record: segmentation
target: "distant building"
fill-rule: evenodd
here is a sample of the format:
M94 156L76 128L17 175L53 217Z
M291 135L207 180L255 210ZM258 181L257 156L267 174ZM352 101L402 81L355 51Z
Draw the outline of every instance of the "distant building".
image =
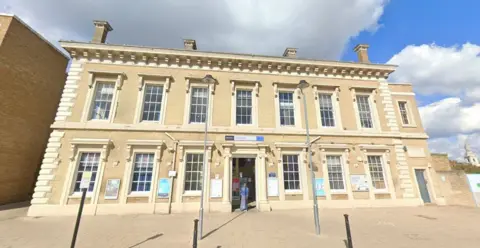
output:
M369 63L367 45L357 45L358 62L325 61L296 58L297 49L287 48L282 57L198 51L195 40L184 40L184 50L110 44L104 42L112 28L106 21L95 21L95 32L91 42L64 41L59 42L73 57L66 84L68 94L63 94L42 167L43 174L39 176L29 216L44 215L76 214L81 193L80 182L84 174L89 184L84 214L198 212L201 192L205 191L205 211L231 212L238 206L238 187L243 182L249 184L251 205L262 211L282 209L312 208L312 184L316 182L320 207L354 207L417 206L436 201L434 190L427 182L430 177L430 154L411 83L387 83L388 77L397 66ZM314 182L311 177L307 151L304 96L307 103L315 176ZM203 151L205 122L209 130L206 155ZM210 73L217 81L209 86L201 79ZM300 80L307 80L311 85L302 91L296 87Z
M30 200L31 198L45 149L49 150L53 147L47 147L50 131L50 126L53 122L62 93L66 76L65 70L70 58L61 52L16 16L4 14L0 14L0 167L0 205L4 204ZM48 175L53 168L44 168L40 173L40 178ZM47 192L38 192L35 196L45 195ZM42 188L41 181L37 186ZM49 141L56 140L53 136ZM44 161L50 159L46 157Z
M465 145L465 160L470 164L474 166L480 166L479 160L478 159L475 153L471 150L470 146L466 140Z

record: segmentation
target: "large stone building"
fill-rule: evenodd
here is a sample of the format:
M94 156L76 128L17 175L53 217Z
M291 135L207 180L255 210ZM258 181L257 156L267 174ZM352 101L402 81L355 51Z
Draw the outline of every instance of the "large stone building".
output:
M43 162L29 215L47 215L76 214L80 198L80 182L86 173L91 176L84 212L88 214L159 213L198 211L202 185L205 185L205 210L229 212L238 205L238 186L243 182L249 184L251 205L262 211L312 207L312 181L307 155L305 114L302 97L306 97L311 138L315 179L320 207L359 207L414 206L436 201L434 191L426 182L431 176L430 155L411 84L405 83L388 83L387 79L397 66L369 63L366 44L357 46L358 62L312 60L296 58L296 49L287 48L282 57L198 51L194 40L184 40L185 49L172 49L106 44L107 33L113 29L106 21L95 21L95 33L92 42L60 41L61 46L71 54L72 61ZM204 132L205 121L208 125L206 178L202 183ZM311 86L302 91L296 87L300 80L307 80ZM211 74L217 81L210 86L201 79Z
M69 59L67 55L61 52L17 17L13 15L0 14L0 165L0 205L30 200L32 196L36 180L50 132L50 126L55 117L56 111L62 92L66 76L65 71Z

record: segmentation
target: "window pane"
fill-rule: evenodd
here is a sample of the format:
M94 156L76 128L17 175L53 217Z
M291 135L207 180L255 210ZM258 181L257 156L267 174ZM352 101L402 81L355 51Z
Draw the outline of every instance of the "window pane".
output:
M133 175L131 188L131 192L146 192L150 191L150 187L151 181L154 162L154 153L137 153L135 155L133 169Z
M159 121L160 119L160 115L161 107L163 96L163 86L155 85L145 85L144 94L143 110L142 117L142 121Z
M367 157L369 166L370 174L372 179L372 183L375 189L386 189L386 184L384 176L384 172L382 163L381 156L369 156Z
M279 94L280 118L280 124L283 126L295 126L294 109L293 96L293 92L280 92Z
M408 114L407 109L407 105L406 107L407 103L405 102L399 102L399 108L403 124L409 124Z
M109 118L113 96L114 88L114 83L104 83L98 82L95 89L94 98L92 105L92 110L91 114L90 119L94 119L105 120Z
M236 93L236 124L252 124L252 91L242 90L237 90Z
M206 116L207 112L207 105L208 89L206 88L192 88L191 93L190 114L190 123L205 123Z
M202 188L202 184L203 176L202 178L203 166L203 154L199 154L189 153L186 156L185 178L184 191L200 191Z
M372 120L370 107L369 102L369 96L363 95L357 95L356 98L357 105L359 114L359 118L361 123L361 127L364 128L373 128L373 124Z
M320 113L322 125L324 127L334 127L335 125L334 112L333 113L332 95L330 94L319 94L318 100L319 98Z
M284 184L285 190L300 190L300 181L299 172L298 159L298 155L283 155L282 157L283 161L284 179Z
M90 184L88 190L88 192L92 192L94 188L96 179L96 174L97 172L100 159L100 153L81 153L79 157L81 157L80 158L77 170L77 175L75 178L74 188L73 192L81 192L80 185L81 179L84 171L91 171L92 175L90 180Z
M343 173L343 168L341 162L341 157L339 156L326 156L327 162L328 177L329 181L330 189L335 190L345 190L344 180Z

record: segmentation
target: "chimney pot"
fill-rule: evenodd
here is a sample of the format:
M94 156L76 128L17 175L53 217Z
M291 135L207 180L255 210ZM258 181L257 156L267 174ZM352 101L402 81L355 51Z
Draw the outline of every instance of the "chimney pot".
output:
M363 63L370 63L368 56L368 51L369 45L367 44L357 44L359 45L355 46L354 51L355 52L357 53L358 61L358 62Z
M296 58L297 48L286 48L283 54L283 57L292 58Z
M93 37L92 40L93 43L105 43L108 33L108 32L113 31L113 29L110 24L107 21L95 20L93 22L95 26L95 32Z
M197 50L196 41L192 39L184 39L184 49L187 50Z

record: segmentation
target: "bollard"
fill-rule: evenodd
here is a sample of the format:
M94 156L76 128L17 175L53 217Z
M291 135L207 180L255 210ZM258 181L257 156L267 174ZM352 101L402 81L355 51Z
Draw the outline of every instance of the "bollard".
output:
M194 227L193 242L193 248L197 248L197 242L198 240L197 236L198 228L198 221L200 220L196 219L194 221Z
M353 246L351 234L349 221L349 217L348 214L344 214L346 230L347 238L347 247L349 248L353 248Z

